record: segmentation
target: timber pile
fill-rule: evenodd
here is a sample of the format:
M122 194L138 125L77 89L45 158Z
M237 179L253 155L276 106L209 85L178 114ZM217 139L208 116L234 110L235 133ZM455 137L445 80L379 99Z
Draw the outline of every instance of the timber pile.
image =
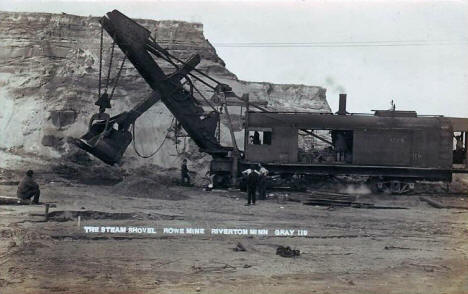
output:
M306 201L303 202L304 205L311 205L333 207L347 207L362 208L385 209L408 209L404 207L388 206L378 206L374 204L370 203L358 202L356 200L357 197L354 195L338 193L320 192L313 192Z
M348 194L326 192L316 191L311 194L307 200L302 203L306 205L331 206L350 206L356 200L356 196Z

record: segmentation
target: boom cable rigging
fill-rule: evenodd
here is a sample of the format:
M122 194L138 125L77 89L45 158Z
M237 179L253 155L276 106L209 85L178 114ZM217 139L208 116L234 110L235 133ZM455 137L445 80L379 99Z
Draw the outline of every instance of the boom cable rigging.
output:
M193 73L189 72L183 75L185 82L181 84L174 82L174 85L181 89L185 90L184 85L188 84L190 95L186 95L188 99L190 97L194 98L194 91L199 95L214 112L220 114L220 112L198 88L191 79L192 78L200 82L212 90L216 94L225 96L226 94L233 93L231 89L217 80L199 70L194 68L189 69L217 84L214 86ZM153 43L147 42L146 47L149 52L171 64L176 70L180 70L180 64L187 67L187 63L169 53L166 49L159 47L152 37L151 40ZM119 81L127 56L124 51L124 56L117 73L112 84L110 76L111 74L115 48L116 44L114 40L110 52L110 57L104 91L104 95L106 95L110 86L112 87L108 102L112 99ZM169 128L166 133L163 140L157 148L148 155L146 155L139 151L136 146L136 122L131 123L131 132L133 144L133 148L138 156L144 158L150 158L159 152L165 143L171 130L175 117L173 117ZM103 28L101 28L99 64L99 81L98 94L101 98L102 91L103 43ZM177 124L174 130L176 150L178 154L182 153L178 150L179 141L178 143ZM268 111L252 103L249 104L262 111ZM234 94L232 96L244 102L248 102ZM184 137L184 143L182 154L185 150L186 146L186 141ZM200 102L195 99L196 104Z

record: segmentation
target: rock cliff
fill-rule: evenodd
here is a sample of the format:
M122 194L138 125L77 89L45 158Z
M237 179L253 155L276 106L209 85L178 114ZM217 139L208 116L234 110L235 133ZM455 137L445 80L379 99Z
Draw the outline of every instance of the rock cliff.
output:
M80 136L86 132L89 117L98 110L94 103L97 99L99 66L100 30L99 17L86 17L63 14L0 12L0 123L0 169L22 170L35 165L47 166L52 160L55 164L67 162L71 159L94 166L102 166L98 159L76 158L76 151L67 138ZM136 20L151 31L160 45L168 49L179 58L184 59L197 52L203 58L198 69L231 86L239 96L247 92L253 101L265 100L270 108L286 110L330 111L323 88L303 85L281 85L266 83L239 81L234 73L229 72L213 46L204 37L202 24L175 21ZM131 147L127 150L122 164L127 168L134 168L146 165L167 168L178 167L182 157L188 157L197 168L206 168L208 156L198 153L196 146L187 138L179 138L177 146L171 127L172 116L162 103L154 106L136 122L136 148L142 153L149 153L159 146L167 134L168 138L158 154L149 159L139 158ZM115 114L128 109L150 93L150 89L128 61L124 66L109 113ZM103 69L106 76L110 60L111 39L104 33ZM111 72L110 89L123 55L116 46ZM221 139L225 145L230 145L230 136L223 124ZM235 125L240 126L240 117L234 110ZM241 147L243 132L238 131L236 137ZM209 97L213 94L201 87L205 96ZM164 70L170 71L170 67L164 66Z

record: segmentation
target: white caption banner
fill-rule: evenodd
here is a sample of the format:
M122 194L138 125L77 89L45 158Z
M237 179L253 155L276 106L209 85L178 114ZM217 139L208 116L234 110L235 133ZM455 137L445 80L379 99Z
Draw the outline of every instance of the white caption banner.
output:
M85 233L105 233L148 234L180 235L204 235L208 234L213 235L229 235L246 236L250 235L267 236L307 236L309 231L302 229L269 229L247 228L213 228L209 229L201 228L186 228L166 227L158 229L153 227L113 226L83 226Z

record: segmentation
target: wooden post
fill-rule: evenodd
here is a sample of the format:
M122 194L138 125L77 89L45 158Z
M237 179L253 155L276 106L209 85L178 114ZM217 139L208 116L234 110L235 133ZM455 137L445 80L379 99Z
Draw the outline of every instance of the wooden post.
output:
M221 133L221 118L222 110L222 106L220 106L219 109L219 117L217 125L217 139L218 143L220 143Z
M230 133L233 146L233 150L231 154L232 158L231 177L231 184L234 188L237 184L238 164L238 159L240 155L240 154L235 137L234 131L233 130L232 121L229 113L228 108L226 97L224 97L224 104L225 112L228 122L228 126Z
M45 205L45 209L44 216L45 221L48 221L48 216L50 204L46 203Z
M244 156L247 150L247 146L249 142L249 136L248 125L249 125L248 121L249 103L249 96L247 96L245 102L246 104L245 109L244 128Z
M464 145L465 149L465 157L464 162L463 162L465 170L467 168L468 168L468 138L468 133L466 132L461 133L464 135L465 143Z
M231 179L231 183L232 187L236 187L237 186L238 178L237 179L238 171L238 167L239 151L235 149L232 155L232 165L231 172L232 176Z
M228 127L230 132L231 138L232 143L235 151L237 152L238 150L237 141L236 143L235 135L233 130L232 121L228 110L227 101L225 104L225 111L226 117L228 121Z

